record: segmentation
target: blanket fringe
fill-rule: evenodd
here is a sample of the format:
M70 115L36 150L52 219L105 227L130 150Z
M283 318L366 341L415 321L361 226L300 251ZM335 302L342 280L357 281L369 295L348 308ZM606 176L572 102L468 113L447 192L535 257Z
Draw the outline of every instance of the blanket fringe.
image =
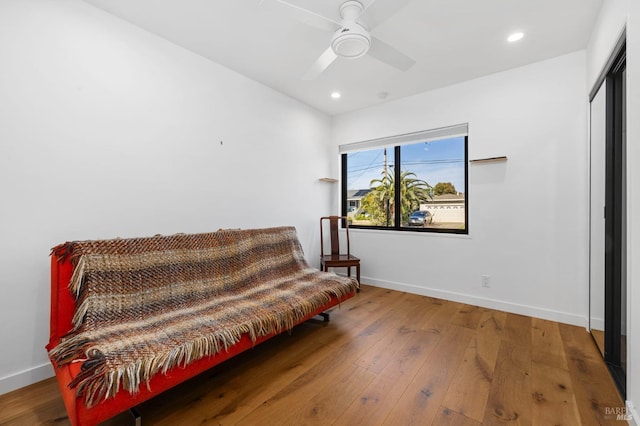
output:
M52 248L50 254L51 255L55 256L58 262L64 261L67 257L71 255L73 251L73 243L68 242L60 244Z
M77 261L74 267L73 273L69 283L69 288L71 292L75 295L76 300L79 296L85 274L86 264L85 256L80 256Z
M77 331L84 321L88 311L90 304L90 300L86 299L76 305L76 309L72 318L73 330L71 331Z
M90 342L86 337L79 335L66 338L63 338L58 345L49 351L50 358L58 365L65 365L75 360L82 358L91 346Z

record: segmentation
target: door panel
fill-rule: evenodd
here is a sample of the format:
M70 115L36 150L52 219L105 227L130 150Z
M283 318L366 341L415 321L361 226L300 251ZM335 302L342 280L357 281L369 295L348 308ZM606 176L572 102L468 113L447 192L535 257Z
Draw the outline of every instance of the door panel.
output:
M590 272L589 276L590 288L590 328L593 336L603 356L604 356L604 338L605 274L605 219L604 215L605 201L605 158L606 136L606 82L605 80L590 105L590 252Z

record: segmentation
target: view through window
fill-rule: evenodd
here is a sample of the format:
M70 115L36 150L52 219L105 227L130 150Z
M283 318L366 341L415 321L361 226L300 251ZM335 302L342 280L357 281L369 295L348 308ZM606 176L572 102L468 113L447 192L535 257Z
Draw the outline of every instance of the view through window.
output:
M342 152L343 184L342 203L344 215L348 216L352 227L458 233L468 233L467 218L467 144L468 138L465 134L455 136L403 144Z

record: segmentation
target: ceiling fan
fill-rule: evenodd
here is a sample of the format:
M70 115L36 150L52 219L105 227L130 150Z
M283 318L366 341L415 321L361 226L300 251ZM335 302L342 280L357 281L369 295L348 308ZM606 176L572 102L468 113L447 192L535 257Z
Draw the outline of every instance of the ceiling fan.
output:
M368 54L382 62L400 70L405 71L416 63L413 59L369 33L369 32L412 0L372 0L366 8L359 0L349 0L342 3L339 8L340 21L338 21L284 0L261 0L260 5L286 6L282 9L299 21L317 28L333 32L330 45L318 58L303 76L303 80L311 80L316 78L338 58L356 59Z

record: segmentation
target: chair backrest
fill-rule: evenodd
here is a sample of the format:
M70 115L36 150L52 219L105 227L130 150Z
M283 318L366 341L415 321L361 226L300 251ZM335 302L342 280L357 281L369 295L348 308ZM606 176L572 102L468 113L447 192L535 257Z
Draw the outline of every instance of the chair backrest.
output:
M339 232L338 234L339 226L339 220L343 220L345 227L347 250L347 254L350 255L350 248L348 227L349 221L346 216L327 216L320 218L320 229L321 251L321 256L324 256L324 249L323 222L327 220L329 221L329 226L331 253L332 255L336 255L340 254Z

